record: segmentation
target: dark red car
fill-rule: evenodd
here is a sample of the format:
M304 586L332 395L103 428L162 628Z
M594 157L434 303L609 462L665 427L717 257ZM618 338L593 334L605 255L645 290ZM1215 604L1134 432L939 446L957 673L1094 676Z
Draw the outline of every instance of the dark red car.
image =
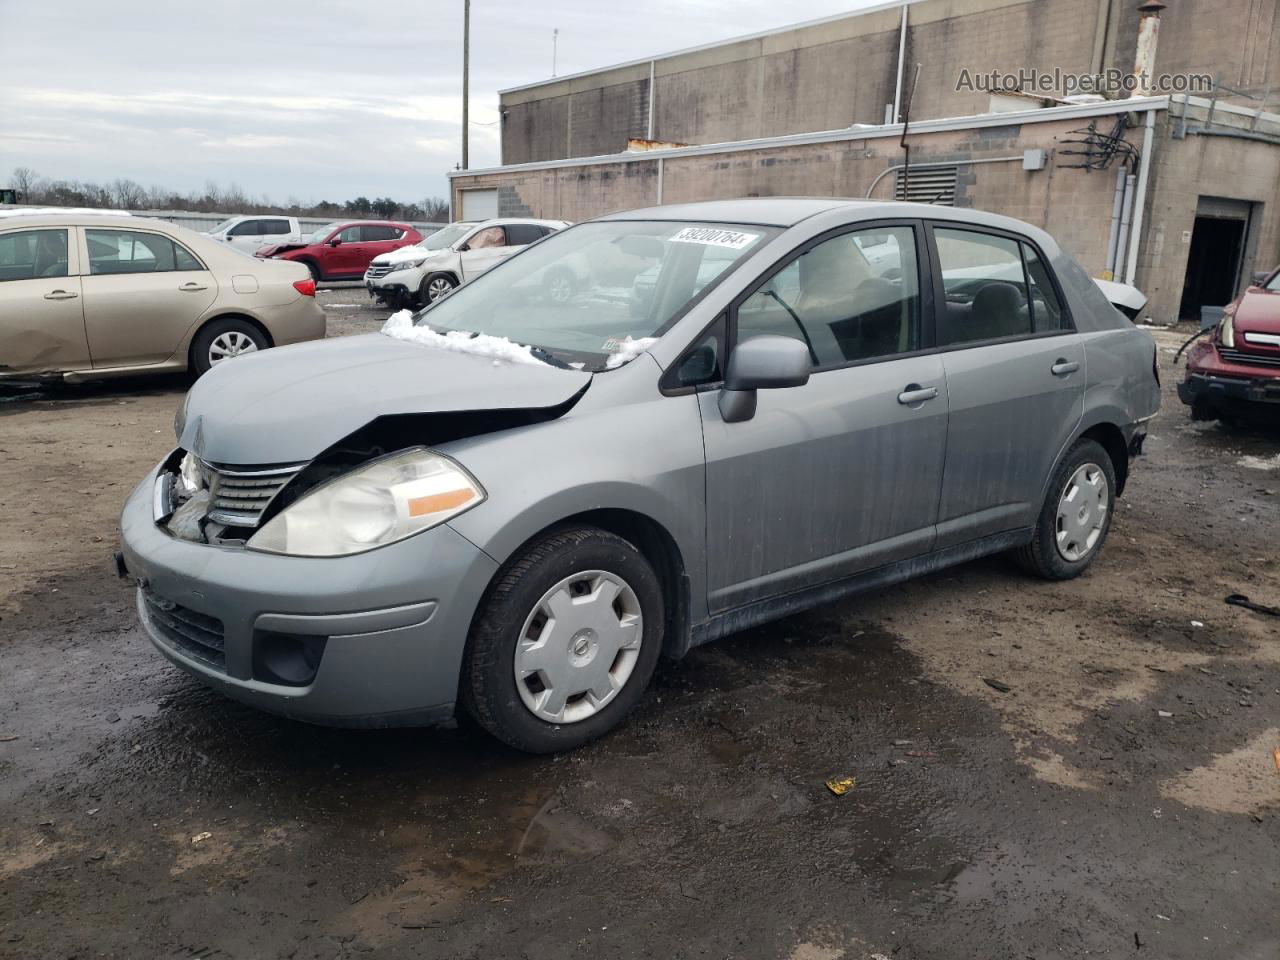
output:
M336 221L319 229L298 243L273 244L261 248L256 252L257 257L291 260L305 264L315 280L361 279L371 260L378 255L419 242L424 238L409 224L387 221Z
M1244 412L1248 409L1268 411L1280 419L1280 268L1259 283L1251 286L1235 301L1227 306L1222 320L1212 334L1192 347L1189 353L1185 379L1178 387L1179 398L1190 406L1193 419L1214 419Z

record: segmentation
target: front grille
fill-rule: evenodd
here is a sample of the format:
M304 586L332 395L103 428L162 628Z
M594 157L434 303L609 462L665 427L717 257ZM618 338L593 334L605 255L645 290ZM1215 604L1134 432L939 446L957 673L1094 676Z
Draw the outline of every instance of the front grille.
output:
M1273 368L1280 368L1280 355L1271 354L1266 355L1247 352L1235 349L1219 347L1218 352L1224 361L1235 364Z
M207 516L212 521L238 527L257 527L268 504L275 496L306 464L293 464L257 467L236 467L206 463L210 500Z
M366 273L367 279L377 279L387 276L393 269L392 264L371 264Z
M166 641L185 655L221 671L225 671L224 628L220 620L194 611L161 597L144 587L142 591L145 613L151 624Z

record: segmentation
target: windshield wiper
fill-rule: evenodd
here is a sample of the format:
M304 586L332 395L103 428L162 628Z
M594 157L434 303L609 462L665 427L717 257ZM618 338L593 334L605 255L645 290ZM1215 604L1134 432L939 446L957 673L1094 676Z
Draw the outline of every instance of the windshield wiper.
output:
M565 369L573 369L570 364L561 359L542 347L530 344L522 344L529 349L532 355L554 367Z

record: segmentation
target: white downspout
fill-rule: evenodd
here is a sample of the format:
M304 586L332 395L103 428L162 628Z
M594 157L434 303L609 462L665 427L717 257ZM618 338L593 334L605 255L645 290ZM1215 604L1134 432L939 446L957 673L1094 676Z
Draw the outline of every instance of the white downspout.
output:
M1117 171L1117 180L1114 198L1103 279L1114 280L1119 242L1119 230L1125 193L1126 171L1124 166L1120 166Z
M657 192L656 205L662 205L663 201L664 179L664 158L660 157L657 160Z
M893 109L893 115L888 122L895 123L901 122L901 99L904 76L905 47L907 32L908 10L907 3L902 4L897 73Z
M655 113L654 109L655 89L656 61L651 59L650 63L648 91L647 128L646 139L653 141L655 133Z
M1147 110L1144 129L1142 153L1138 178L1135 210L1129 238L1129 248L1125 266L1126 277L1125 282L1130 285L1134 285L1137 267L1137 258L1144 218L1147 187L1153 147L1155 110Z

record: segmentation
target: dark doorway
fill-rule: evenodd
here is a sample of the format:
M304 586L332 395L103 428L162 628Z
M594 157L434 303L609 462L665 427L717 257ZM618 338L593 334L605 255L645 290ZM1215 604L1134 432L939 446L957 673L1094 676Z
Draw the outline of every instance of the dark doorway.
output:
M1234 297L1237 280L1240 272L1242 247L1247 225L1247 220L1197 216L1194 222L1179 317L1183 319L1198 319L1201 306L1226 306Z

